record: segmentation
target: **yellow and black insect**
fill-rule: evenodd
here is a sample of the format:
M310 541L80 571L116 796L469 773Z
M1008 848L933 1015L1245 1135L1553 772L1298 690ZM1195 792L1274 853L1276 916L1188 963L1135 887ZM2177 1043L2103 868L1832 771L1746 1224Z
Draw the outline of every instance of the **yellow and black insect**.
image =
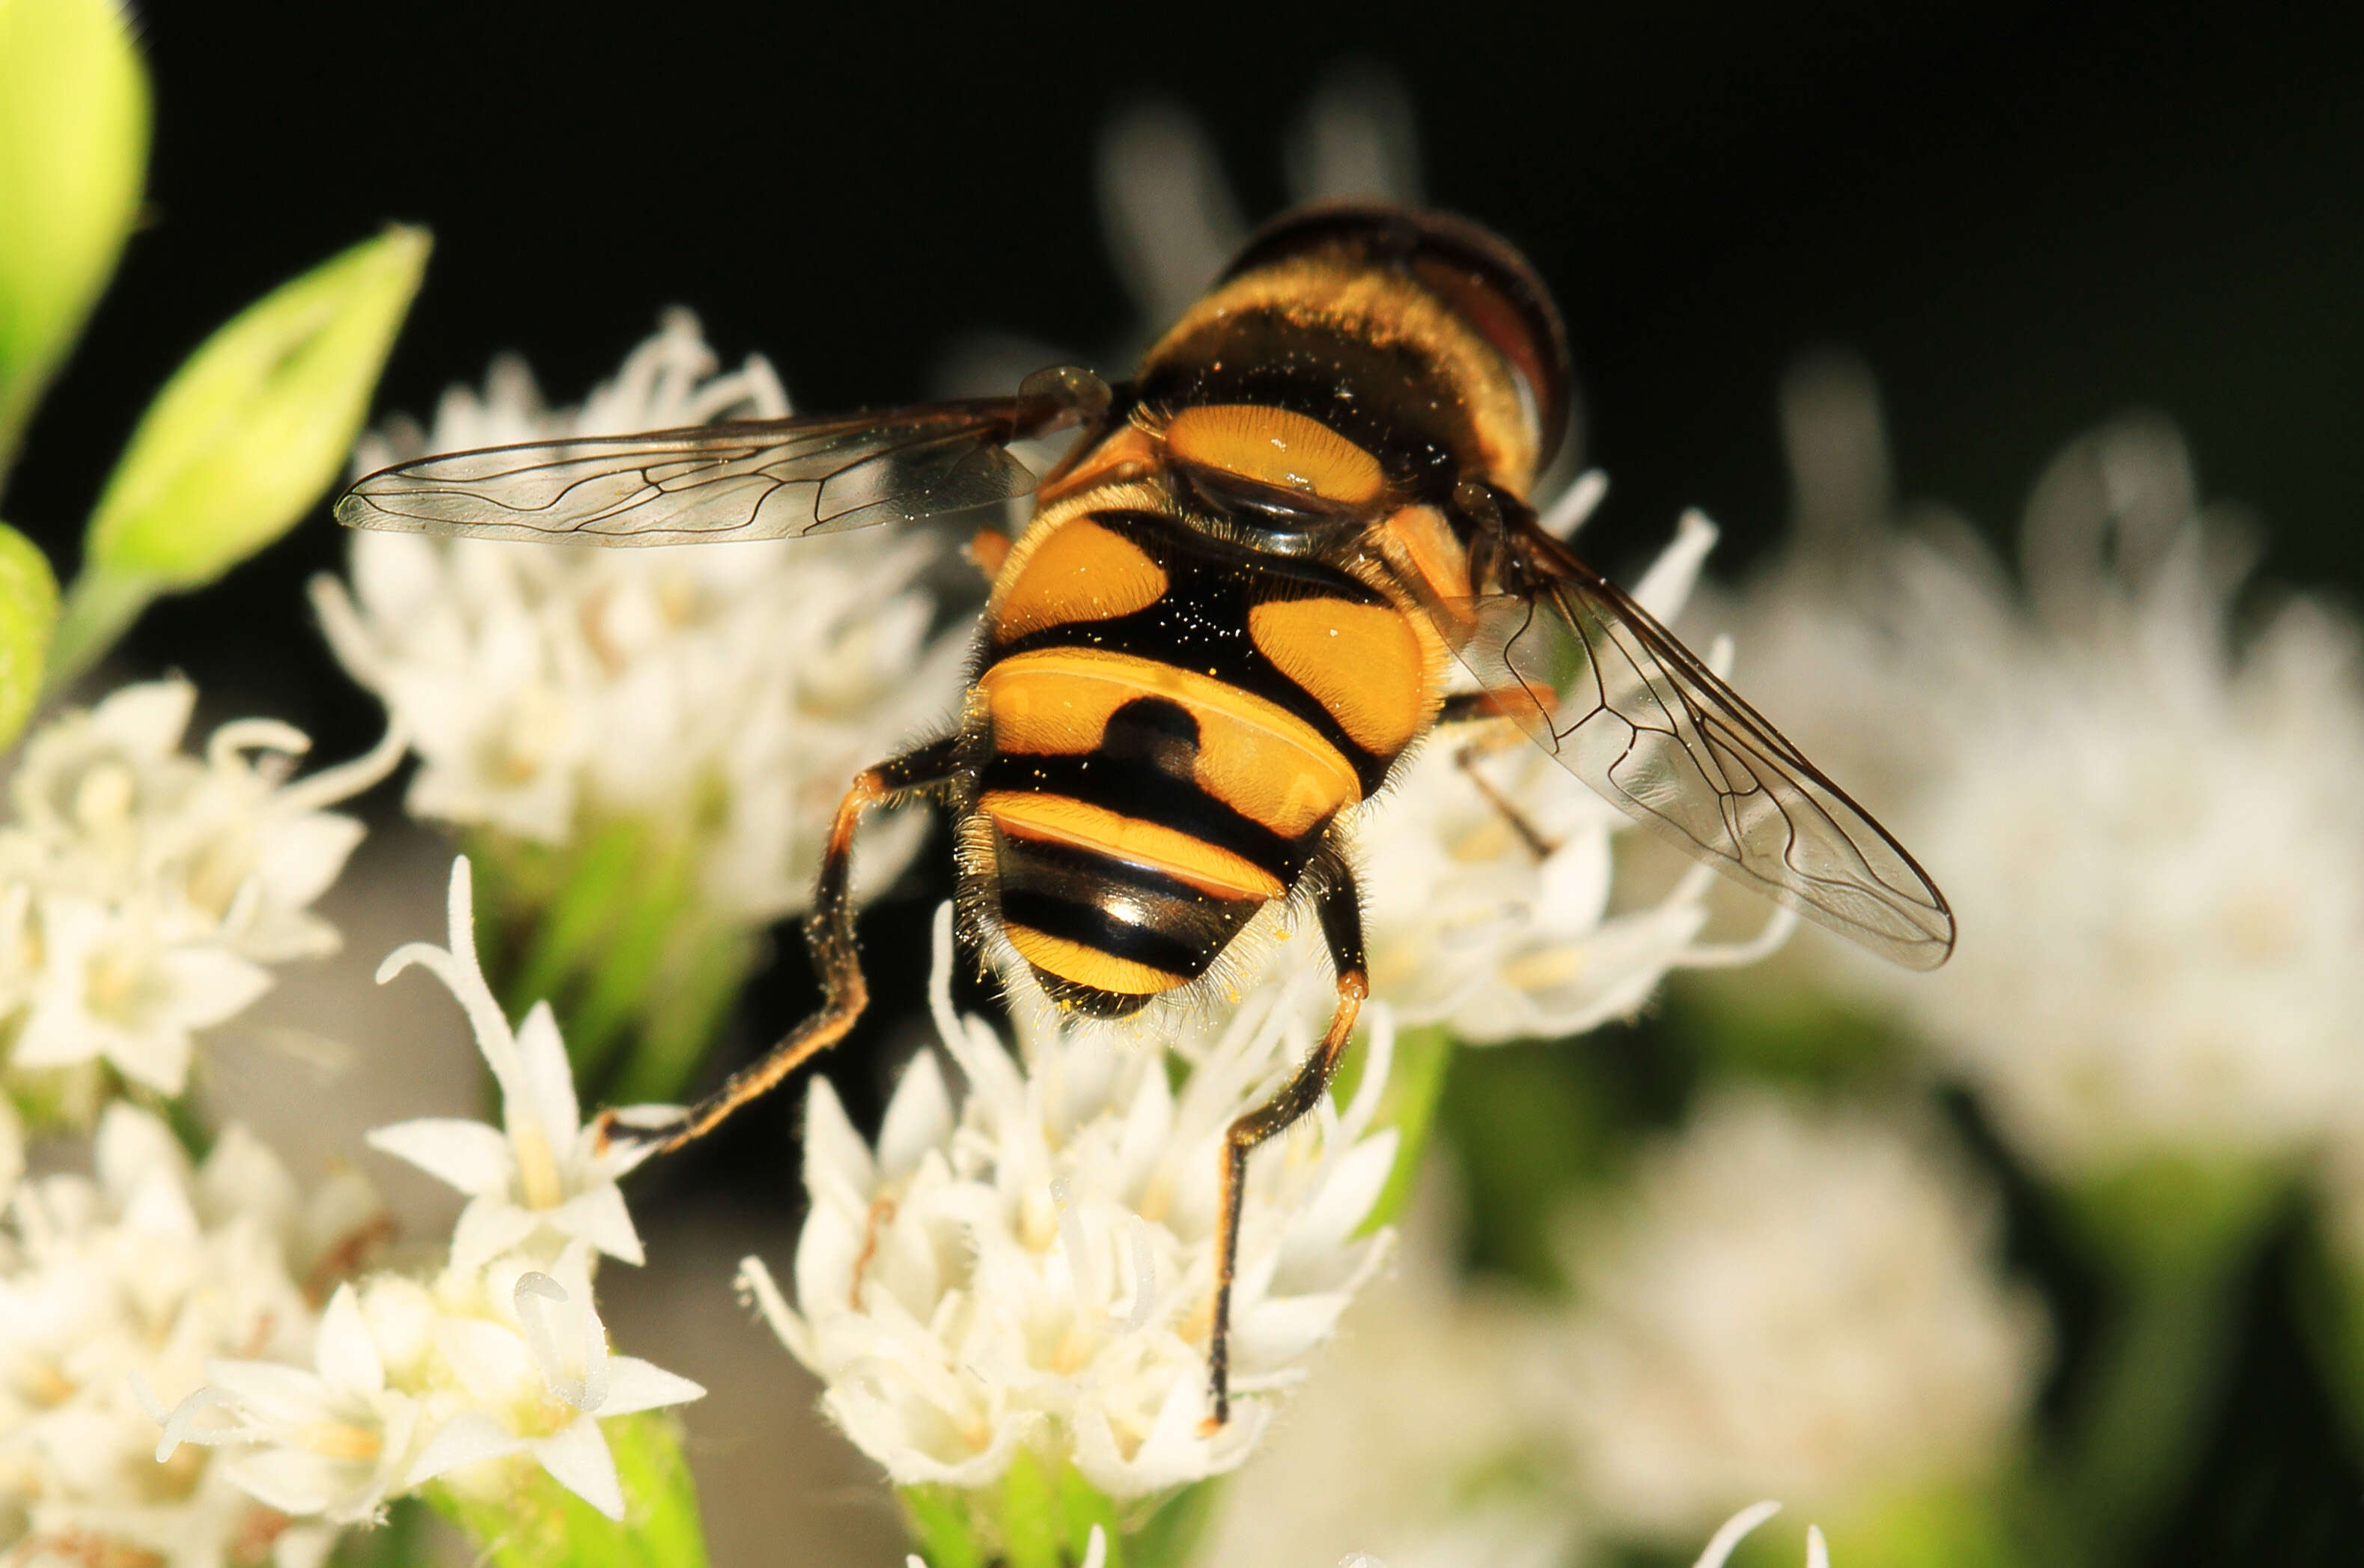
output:
M757 421L428 457L362 479L336 509L347 525L441 534L629 545L788 537L950 516L1037 492L1032 517L1015 540L987 529L972 547L992 579L965 708L949 735L862 773L838 812L806 932L827 996L820 1011L675 1125L609 1131L677 1147L843 1036L867 1002L848 897L850 847L867 807L910 795L942 800L956 824L958 906L968 941L1005 937L1055 999L1090 1015L1122 1017L1202 977L1259 911L1277 900L1310 905L1336 966L1338 1005L1320 1048L1269 1104L1233 1125L1226 1144L1210 1367L1214 1420L1225 1418L1228 1305L1246 1157L1323 1095L1367 990L1347 831L1403 756L1440 724L1513 719L1569 770L1648 828L1740 882L1911 968L1943 963L1955 938L1946 903L1907 853L1650 616L1541 528L1526 497L1564 427L1571 381L1563 327L1541 282L1506 243L1466 221L1390 206L1304 209L1261 230L1218 284L1149 351L1136 378L1112 387L1082 370L1040 372L1011 396L844 417ZM1040 484L1008 446L1072 426L1081 434ZM1481 689L1447 696L1447 672L1456 656Z

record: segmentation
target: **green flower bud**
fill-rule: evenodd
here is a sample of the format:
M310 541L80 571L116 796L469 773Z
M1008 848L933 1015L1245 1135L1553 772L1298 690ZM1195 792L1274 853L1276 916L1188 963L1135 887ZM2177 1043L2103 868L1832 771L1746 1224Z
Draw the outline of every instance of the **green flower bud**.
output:
M58 591L50 568L41 551L19 532L0 522L0 751L12 744L29 717L40 691L50 638L58 616Z
M308 510L340 473L396 333L419 284L431 241L425 230L395 227L279 288L223 326L184 363L158 395L139 424L89 522L83 572L69 594L53 658L53 687L88 669L157 594L202 587L279 537Z
M121 11L111 0L0 0L0 477L48 380L68 350L114 267L139 207L149 139L151 105L145 73Z
M421 279L430 240L420 228L393 228L278 289L222 327L174 373L143 416L90 521L86 559L109 573L152 578L171 590L203 586L283 534L341 473L387 354Z

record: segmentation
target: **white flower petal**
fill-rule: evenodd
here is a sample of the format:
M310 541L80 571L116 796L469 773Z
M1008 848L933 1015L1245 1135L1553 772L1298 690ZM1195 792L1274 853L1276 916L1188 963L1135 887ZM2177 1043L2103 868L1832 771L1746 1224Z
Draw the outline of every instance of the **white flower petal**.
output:
M643 1249L619 1188L611 1184L590 1188L568 1199L557 1208L541 1212L543 1221L565 1235L580 1239L601 1252L637 1266L644 1262Z
M124 686L108 695L90 712L91 726L135 754L157 758L173 752L184 733L197 695L195 685L185 680L171 678Z
M876 1166L869 1148L853 1128L830 1082L824 1077L814 1077L807 1093L804 1163L805 1185L817 1196L826 1194L856 1206L865 1203L877 1180Z
M229 1456L222 1461L229 1479L250 1496L294 1518L326 1512L337 1496L331 1474L314 1455L284 1449L270 1448Z
M325 1308L318 1329L316 1362L319 1375L335 1388L371 1396L385 1391L385 1367L351 1284L340 1284Z
M365 1140L372 1147L409 1162L464 1194L481 1197L507 1195L515 1178L516 1166L507 1140L496 1129L478 1121L435 1118L415 1119L371 1129Z
M586 1415L575 1419L553 1434L532 1440L530 1446L536 1459L553 1478L610 1519L621 1520L625 1505L614 1461L597 1420Z
M906 1069L890 1099L882 1124L876 1162L881 1174L890 1179L908 1175L926 1150L942 1142L950 1134L954 1121L951 1099L932 1052L920 1052Z
M533 1112L554 1148L570 1146L581 1123L571 1065L552 1011L546 1001L536 1003L518 1029L517 1041Z
M499 1407L538 1393L542 1386L541 1372L525 1337L503 1325L479 1319L446 1317L434 1325L435 1344L456 1377L474 1398Z
M604 1418L683 1404L703 1397L707 1391L702 1385L635 1357L613 1356L608 1360L608 1394L597 1413Z
M1695 1564L1695 1568L1723 1568L1741 1540L1760 1524L1780 1511L1781 1504L1768 1498L1750 1506L1734 1516L1718 1528Z
M471 1273L499 1255L523 1244L541 1225L539 1214L498 1196L473 1199L463 1210L454 1229L451 1248L451 1268L460 1273Z
M525 1441L497 1425L482 1411L466 1410L444 1423L424 1447L404 1478L405 1488L414 1488L458 1468L525 1451Z

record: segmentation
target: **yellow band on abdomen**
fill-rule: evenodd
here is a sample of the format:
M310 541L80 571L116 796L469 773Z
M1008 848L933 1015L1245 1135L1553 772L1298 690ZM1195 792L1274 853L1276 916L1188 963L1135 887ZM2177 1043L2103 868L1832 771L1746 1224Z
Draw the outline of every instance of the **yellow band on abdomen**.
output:
M1189 984L1188 978L1024 926L1005 923L1002 929L1023 959L1040 970L1077 985L1115 995L1154 995Z
M1361 798L1359 781L1344 756L1311 725L1266 699L1207 675L1132 654L1090 649L1045 649L1000 660L978 677L991 715L995 749L1006 754L1077 755L1099 749L1110 717L1127 703L1144 698L1165 699L1188 711L1199 728L1194 780L1199 787L1242 815L1288 839L1299 837Z

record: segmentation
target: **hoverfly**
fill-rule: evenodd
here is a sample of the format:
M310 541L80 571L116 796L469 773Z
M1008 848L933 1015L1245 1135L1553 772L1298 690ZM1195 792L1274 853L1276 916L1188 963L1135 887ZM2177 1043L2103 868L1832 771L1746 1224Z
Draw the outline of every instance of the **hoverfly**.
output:
M970 548L992 579L964 710L946 736L862 772L837 812L805 933L826 995L821 1009L708 1098L653 1129L605 1122L608 1134L680 1146L844 1036L867 1002L848 895L851 844L867 808L913 796L942 801L956 823L958 905L965 941L1006 939L1057 1002L1092 1016L1122 1017L1202 977L1259 910L1278 900L1310 905L1336 969L1336 1010L1316 1051L1268 1104L1232 1125L1224 1147L1210 1373L1213 1422L1226 1419L1228 1311L1246 1158L1323 1095L1367 992L1357 891L1344 844L1356 810L1434 728L1507 717L1576 775L1650 830L1745 885L1912 969L1942 964L1955 939L1947 904L1909 854L1645 611L1540 528L1527 495L1564 429L1572 382L1563 324L1541 281L1508 244L1466 220L1393 206L1344 205L1306 208L1270 224L1121 384L1070 368L1029 376L1014 396L516 446L416 460L362 479L336 507L346 525L439 534L636 546L797 536L949 517L1034 493L1031 519L1016 538L980 529ZM1041 484L1008 448L1068 428L1079 432ZM1479 690L1448 695L1445 673L1456 657Z

